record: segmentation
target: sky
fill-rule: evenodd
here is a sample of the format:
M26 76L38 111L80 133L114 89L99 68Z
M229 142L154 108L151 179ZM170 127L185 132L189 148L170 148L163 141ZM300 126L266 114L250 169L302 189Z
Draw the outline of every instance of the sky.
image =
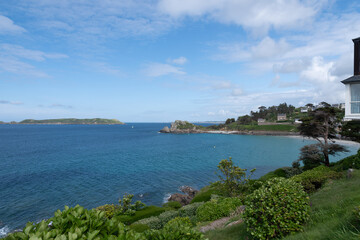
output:
M76 118L109 118L127 122L167 122L176 120L203 121L221 120L246 114L262 105L270 106L285 102L297 106L325 101L331 103L344 102L344 86L340 81L353 74L353 39L360 36L360 2L341 0L182 0L145 0L141 1L123 0L16 0L0 0L0 121L17 121L25 119Z

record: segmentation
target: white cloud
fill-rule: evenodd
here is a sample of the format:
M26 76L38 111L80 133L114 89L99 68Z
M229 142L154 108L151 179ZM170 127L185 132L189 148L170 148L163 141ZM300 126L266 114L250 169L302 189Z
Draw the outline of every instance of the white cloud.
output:
M68 56L64 54L54 53L46 53L41 51L35 50L26 49L23 47L18 45L8 44L1 44L0 46L1 54L4 55L12 56L31 60L38 61L43 61L46 59L56 59L67 58Z
M36 69L35 67L30 64L20 61L17 59L7 57L5 58L0 55L0 70L7 72L14 73L14 74L27 75L34 77L39 77L43 78L45 77L49 77L49 75L41 71Z
M143 71L145 74L146 75L150 77L158 77L170 74L172 74L180 75L187 74L180 68L169 64L157 63L149 63Z
M240 88L236 88L232 90L231 95L234 96L240 96L244 94L243 90Z
M293 28L303 24L311 19L327 1L301 1L297 0L279 1L257 0L259 1L245 0L199 0L195 1L191 0L160 0L158 5L160 10L174 18L178 18L186 16L195 17L206 17L222 23L230 23L240 25L248 29L254 30L259 33L265 33L272 27L276 28L293 27Z
M10 19L9 18L2 15L0 15L0 34L14 34L26 32L27 31L23 28L17 25Z
M187 58L183 57L181 57L174 59L170 59L169 62L172 63L180 65L183 65L187 62Z

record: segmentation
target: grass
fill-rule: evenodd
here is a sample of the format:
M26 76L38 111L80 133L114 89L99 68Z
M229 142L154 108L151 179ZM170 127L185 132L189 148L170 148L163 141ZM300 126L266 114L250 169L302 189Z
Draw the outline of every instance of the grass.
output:
M161 207L153 206L148 206L141 210L137 211L136 212L135 214L131 216L127 215L118 216L117 218L122 222L128 225L133 223L141 219L148 218L148 217L157 216L166 211L166 209Z
M310 218L306 225L304 227L304 231L288 236L282 239L289 240L310 240L314 239L318 240L343 240L360 239L360 223L356 221L353 212L356 206L360 206L360 170L356 170L353 175L352 179L343 178L339 180L331 180L318 191L310 196L311 207ZM225 240L245 239L247 238L251 239L247 233L245 223L220 230L213 230L206 233L206 237L210 240L220 239Z
M217 190L210 187L211 186L207 186L203 188L195 195L196 196L192 199L191 203L200 202L206 202L210 200L213 193L214 195L216 191Z

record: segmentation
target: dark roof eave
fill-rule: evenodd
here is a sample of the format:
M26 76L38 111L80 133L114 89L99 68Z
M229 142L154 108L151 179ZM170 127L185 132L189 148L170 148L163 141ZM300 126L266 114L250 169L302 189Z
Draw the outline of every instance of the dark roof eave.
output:
M356 83L360 83L360 75L355 75L353 76L348 78L340 82L344 83L342 84Z

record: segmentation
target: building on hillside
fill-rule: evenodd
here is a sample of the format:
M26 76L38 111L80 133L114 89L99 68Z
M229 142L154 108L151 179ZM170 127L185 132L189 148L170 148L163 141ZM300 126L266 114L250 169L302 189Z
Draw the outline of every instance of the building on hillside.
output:
M345 115L344 120L347 121L356 120L360 120L360 36L359 38L353 39L354 45L354 75L342 81L346 88L345 93Z
M287 118L286 114L278 114L277 117L277 121L283 121L287 120Z
M342 109L345 109L345 103L340 103L339 105L341 106L338 108Z
M305 113L308 112L308 107L301 107L300 109L301 113Z
M265 123L266 121L266 120L262 118L258 118L257 122L260 123Z

